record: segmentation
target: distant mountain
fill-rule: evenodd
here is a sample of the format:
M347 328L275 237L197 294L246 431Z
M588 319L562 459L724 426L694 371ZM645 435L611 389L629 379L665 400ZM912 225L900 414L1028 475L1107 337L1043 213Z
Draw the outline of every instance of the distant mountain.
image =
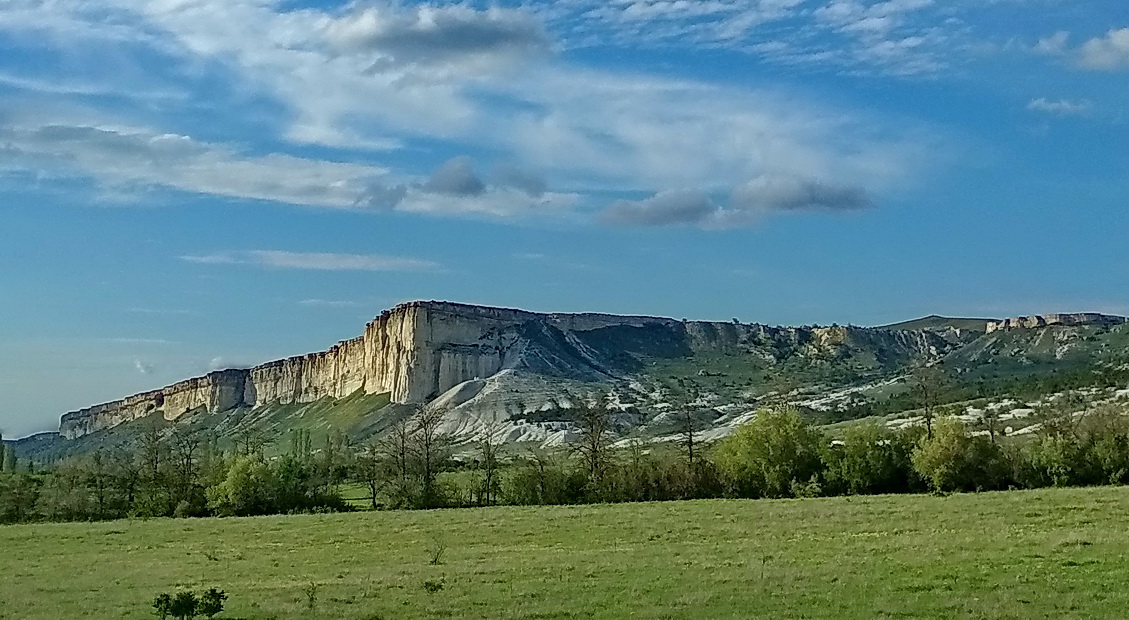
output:
M983 382L1113 363L1129 355L1128 327L1110 316L1086 325L1083 315L1068 315L1082 324L1042 324L1027 317L986 334L987 319L957 319L934 316L882 327L782 327L734 322L699 322L657 317L596 314L549 314L440 302L408 302L385 312L366 326L363 335L320 352L272 362L247 370L227 370L63 415L59 435L41 435L16 443L19 453L44 460L132 441L147 424L183 425L215 433L223 442L251 434L267 440L281 440L294 428L318 435L340 430L358 441L376 435L420 406L442 407L447 413L446 430L468 441L494 432L507 441L558 443L570 440L575 408L609 397L619 432L656 436L670 431L670 412L687 407L701 411L719 433L727 432L763 403L792 402L813 412L837 411L839 416L860 413L859 402L897 405L907 389L902 379L915 366L939 362L957 374Z
M931 315L925 317L893 324L881 326L877 329L898 330L933 330L954 329L967 330L984 333L987 325L996 321L996 319L943 317L938 315Z

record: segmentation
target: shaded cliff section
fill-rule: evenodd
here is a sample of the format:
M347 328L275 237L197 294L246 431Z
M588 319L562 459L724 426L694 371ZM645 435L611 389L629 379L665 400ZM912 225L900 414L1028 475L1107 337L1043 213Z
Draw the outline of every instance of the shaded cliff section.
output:
M360 337L338 343L326 351L270 362L253 368L225 370L63 415L59 434L71 440L150 416L160 416L169 421L200 412L215 413L241 408L254 408L272 404L311 403L325 398L340 399L357 394L387 394L393 404L424 404L463 382L488 378L504 370L519 370L543 376L595 382L613 381L640 370L646 360L690 357L700 353L735 355L748 354L781 359L797 355L844 355L863 350L881 366L899 365L916 358L944 353L960 341L960 333L902 332L853 327L791 328L735 323L691 322L665 318L595 314L542 314L519 310L437 302L408 302L385 312L368 324Z

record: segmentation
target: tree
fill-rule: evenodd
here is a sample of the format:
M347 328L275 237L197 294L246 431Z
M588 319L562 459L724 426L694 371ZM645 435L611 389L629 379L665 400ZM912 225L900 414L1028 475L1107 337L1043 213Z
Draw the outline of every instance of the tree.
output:
M222 611L224 607L224 602L228 597L224 591L214 588L210 588L199 596L198 612L203 615L211 618Z
M136 510L141 516L169 516L173 511L169 489L167 472L168 464L168 446L162 431L155 419L145 424L139 438L140 482Z
M421 494L420 500L422 507L430 508L439 506L444 502L437 485L438 474L443 470L450 456L451 437L442 430L446 411L438 407L425 407L418 410L411 418L410 452L415 461L417 474L420 482Z
M827 439L805 421L793 406L777 410L761 410L753 421L741 427L732 435L721 442L716 453L717 467L730 488L730 492L743 497L787 497L792 495L793 482L802 485L818 478L822 468L821 453Z
M387 479L385 484L389 487L388 494L391 506L397 508L418 504L412 477L412 429L409 420L400 420L393 424L383 438L378 442L381 464L374 463L374 466L381 466ZM373 499L374 505L376 500L374 495Z
M912 455L913 467L930 485L935 491L984 490L1003 487L1009 475L1003 452L999 445L979 437L972 437L967 433L965 425L957 418L944 418L938 422L934 437L926 437L914 451Z
M384 470L381 455L381 443L371 438L363 446L362 451L357 457L355 470L357 478L367 486L370 496L371 508L375 511L378 507L378 495L384 479Z
M684 407L677 414L678 429L680 436L680 443L683 447L685 451L689 468L693 471L695 467L696 448L698 447L697 437L702 428L701 422L695 411L689 407Z
M185 425L175 427L169 439L169 489L172 494L171 500L176 516L187 516L198 515L203 511L205 501L202 488L199 483L199 465L198 460L202 442L200 435Z
M269 514L275 510L275 483L273 473L263 458L253 455L241 455L233 460L222 483L207 490L208 502L211 508L222 515L244 516L262 514Z
M593 406L582 406L578 409L576 422L579 435L575 450L581 457L587 475L590 495L597 496L605 491L605 478L611 462L612 428L611 417L605 403L605 398L600 397Z
M926 425L927 439L931 439L933 435L933 425L942 392L947 387L947 376L939 366L935 364L916 368L913 372L911 389L922 409L924 420Z
M838 486L842 492L853 494L908 492L913 471L910 459L913 443L907 442L878 422L865 422L847 427L841 442L828 448L826 453L827 475L830 482Z
M0 472L16 473L18 461L14 447L4 444L0 436L0 451L3 457L0 461Z
M480 489L479 500L481 504L489 506L496 502L499 485L497 477L499 466L499 455L502 445L501 429L499 424L495 422L487 426L483 440L478 443L478 455L483 477Z

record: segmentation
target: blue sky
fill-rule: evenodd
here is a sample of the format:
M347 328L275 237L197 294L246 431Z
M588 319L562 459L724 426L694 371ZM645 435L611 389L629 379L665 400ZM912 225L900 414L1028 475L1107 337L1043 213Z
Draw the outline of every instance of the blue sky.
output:
M439 299L550 311L589 310L787 324L830 323L879 324L932 313L991 316L1082 310L1129 313L1126 233L1129 229L1129 13L1121 0L758 0L442 3L255 0L6 0L0 7L0 423L8 437L55 427L59 413L217 369L312 351L358 334L368 319L402 300Z

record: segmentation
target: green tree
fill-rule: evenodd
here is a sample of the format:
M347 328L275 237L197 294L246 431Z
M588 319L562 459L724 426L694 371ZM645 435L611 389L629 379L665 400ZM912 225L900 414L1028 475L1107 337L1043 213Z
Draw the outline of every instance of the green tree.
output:
M958 418L944 418L938 421L933 437L924 438L911 456L914 469L926 480L934 491L987 490L1004 487L1010 478L1009 473L1011 469L1000 446L982 437L973 437L968 434L965 426Z
M427 508L440 507L446 500L437 483L439 474L446 469L450 456L452 439L442 428L445 418L446 410L436 407L425 407L416 412L411 420L410 451L414 461L415 469L420 484L421 494L420 501L421 507Z
M804 484L819 476L822 469L821 454L827 439L803 419L793 406L779 410L761 410L753 421L739 428L734 434L720 442L715 453L715 460L719 472L732 494L744 497L787 497L792 494L793 482Z
M488 506L496 503L499 490L498 472L499 468L499 456L503 440L500 425L491 422L486 428L484 437L478 444L477 456L479 461L479 467L482 473L482 478L478 494L480 504Z
M831 485L840 491L852 494L871 494L904 492L910 489L913 472L910 457L913 445L898 434L890 431L886 426L876 422L864 422L847 428L841 441L827 448L825 459L827 468L827 476Z
M921 409L926 426L927 439L933 437L933 423L937 414L937 410L941 402L942 393L948 388L948 377L938 364L918 367L913 371L911 389Z
M275 486L274 473L264 459L256 455L245 455L234 458L222 483L208 489L207 494L209 507L222 515L242 516L273 513L275 508Z
M613 439L611 414L606 406L606 397L599 397L593 406L580 406L576 412L576 423L579 436L574 449L582 460L587 477L589 494L592 499L599 499L606 490L606 479L608 471L611 466L612 454L611 444Z

